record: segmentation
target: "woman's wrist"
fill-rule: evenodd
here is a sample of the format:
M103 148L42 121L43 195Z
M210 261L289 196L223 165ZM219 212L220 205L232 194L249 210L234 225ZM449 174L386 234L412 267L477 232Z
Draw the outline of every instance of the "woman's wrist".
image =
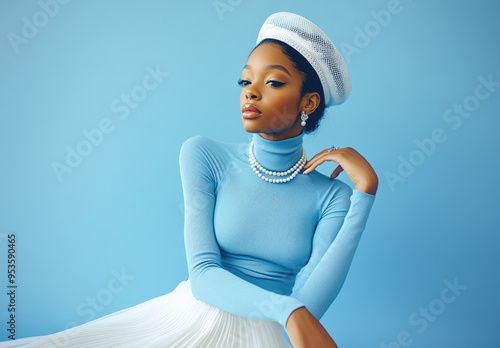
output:
M355 189L359 191L362 191L369 194L374 195L375 195L378 187L378 179L375 180L367 181L361 183L357 183L355 186Z

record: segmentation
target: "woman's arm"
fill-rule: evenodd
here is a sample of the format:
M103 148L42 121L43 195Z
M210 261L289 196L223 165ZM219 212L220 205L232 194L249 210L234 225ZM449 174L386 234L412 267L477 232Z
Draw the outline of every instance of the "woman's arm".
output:
M306 307L317 319L321 318L339 293L344 283L362 234L365 228L370 211L376 196L357 190L352 190L347 184L337 181L340 188L337 199L328 207L329 211L325 213L317 226L313 241L313 250L309 262L299 274L291 296L304 303ZM350 203L347 213L342 220L342 215L346 206L344 201L346 196L349 197Z
M334 341L326 330L321 324L318 319L313 316L304 306L294 311L289 318L286 325L286 331L294 348L309 348L313 347L332 348L338 348L337 344Z
M327 160L332 160L340 164L331 175L332 180L345 168L348 175L355 184L354 192L344 183L337 181L338 190L318 223L313 240L313 250L308 263L299 273L291 296L296 297L307 305L296 310L290 315L286 328L288 334L294 347L300 347L319 346L336 348L337 346L323 327L319 321L338 294L345 280L362 233L365 228L369 213L374 202L378 184L378 178L369 163L356 151L350 147L341 152L331 154L326 150L313 157L306 165L305 175L317 166Z
M228 271L222 268L220 251L215 237L213 221L215 204L215 195L216 183L224 173L215 155L217 150L207 138L196 136L185 141L181 148L179 162L184 195L185 211L184 232L186 253L190 280L193 295L198 299L232 313L249 318L277 321L285 327L287 319L294 310L305 305L301 302L292 297L271 292L240 278Z
M336 348L337 346L319 321L339 293L344 283L371 208L373 204L375 196L356 190L352 191L347 184L338 181L339 190L334 201L330 205L317 226L313 241L313 249L309 261L299 273L291 296L300 300L305 306L294 311L290 316L286 325L286 330L294 348L318 346ZM345 215L345 196L351 193L350 199L351 203Z
M367 222L368 217L375 199L375 195L378 185L378 177L369 163L354 148L348 147L331 151L327 149L313 156L304 167L304 174L307 174L326 161L332 161L339 164L330 177L334 179L341 171L345 171L355 186L354 191L346 184L337 180L338 190L317 225L313 241L313 250L310 260L304 269L300 272L293 290L292 296L302 301L315 317L320 319L336 297L342 286L346 277L356 249ZM339 218L345 214L344 219Z

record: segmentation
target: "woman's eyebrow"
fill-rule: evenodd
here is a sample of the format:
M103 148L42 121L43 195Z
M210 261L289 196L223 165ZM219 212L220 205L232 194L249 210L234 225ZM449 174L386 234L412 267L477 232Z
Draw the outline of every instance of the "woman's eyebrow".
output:
M284 67L280 65L269 65L265 67L264 66L264 70L270 70L275 69L280 70L284 72L290 76L291 77L292 77L288 70ZM251 66L247 64L244 67L244 69L248 69L251 70Z

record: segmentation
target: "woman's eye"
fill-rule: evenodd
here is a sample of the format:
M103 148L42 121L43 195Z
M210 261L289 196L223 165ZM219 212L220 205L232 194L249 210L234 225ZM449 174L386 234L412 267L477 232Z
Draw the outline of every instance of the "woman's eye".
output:
M285 83L274 80L271 80L267 82L273 87L280 87L284 85Z
M273 87L280 87L284 85L285 83L274 80L269 80L267 83ZM250 84L251 84L251 82L247 80L242 79L240 78L237 83L241 86L246 86Z
M248 80L244 80L240 78L237 83L239 84L237 85L244 86L245 86L249 84L250 82Z

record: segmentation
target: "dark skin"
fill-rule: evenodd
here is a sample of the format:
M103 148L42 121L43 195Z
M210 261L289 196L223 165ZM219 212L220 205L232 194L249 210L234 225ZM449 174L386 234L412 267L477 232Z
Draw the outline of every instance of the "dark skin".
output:
M307 93L301 97L301 90L303 75L282 51L280 46L272 43L266 43L256 48L249 57L242 73L242 89L240 97L240 106L243 110L244 105L251 104L260 110L261 114L255 118L249 119L242 117L244 129L248 132L260 134L263 138L276 141L298 136L302 131L300 115L303 111L307 114L311 113L318 107L320 100L319 92ZM333 161L338 165L329 178L335 178L344 170L355 185L355 189L375 196L378 185L378 177L369 163L354 148L346 147L329 152L325 149L311 158L305 165L303 174L307 174L326 161ZM326 330L316 318L304 306L292 312L288 319L285 329L294 348L310 348L315 347L334 348L338 347Z

